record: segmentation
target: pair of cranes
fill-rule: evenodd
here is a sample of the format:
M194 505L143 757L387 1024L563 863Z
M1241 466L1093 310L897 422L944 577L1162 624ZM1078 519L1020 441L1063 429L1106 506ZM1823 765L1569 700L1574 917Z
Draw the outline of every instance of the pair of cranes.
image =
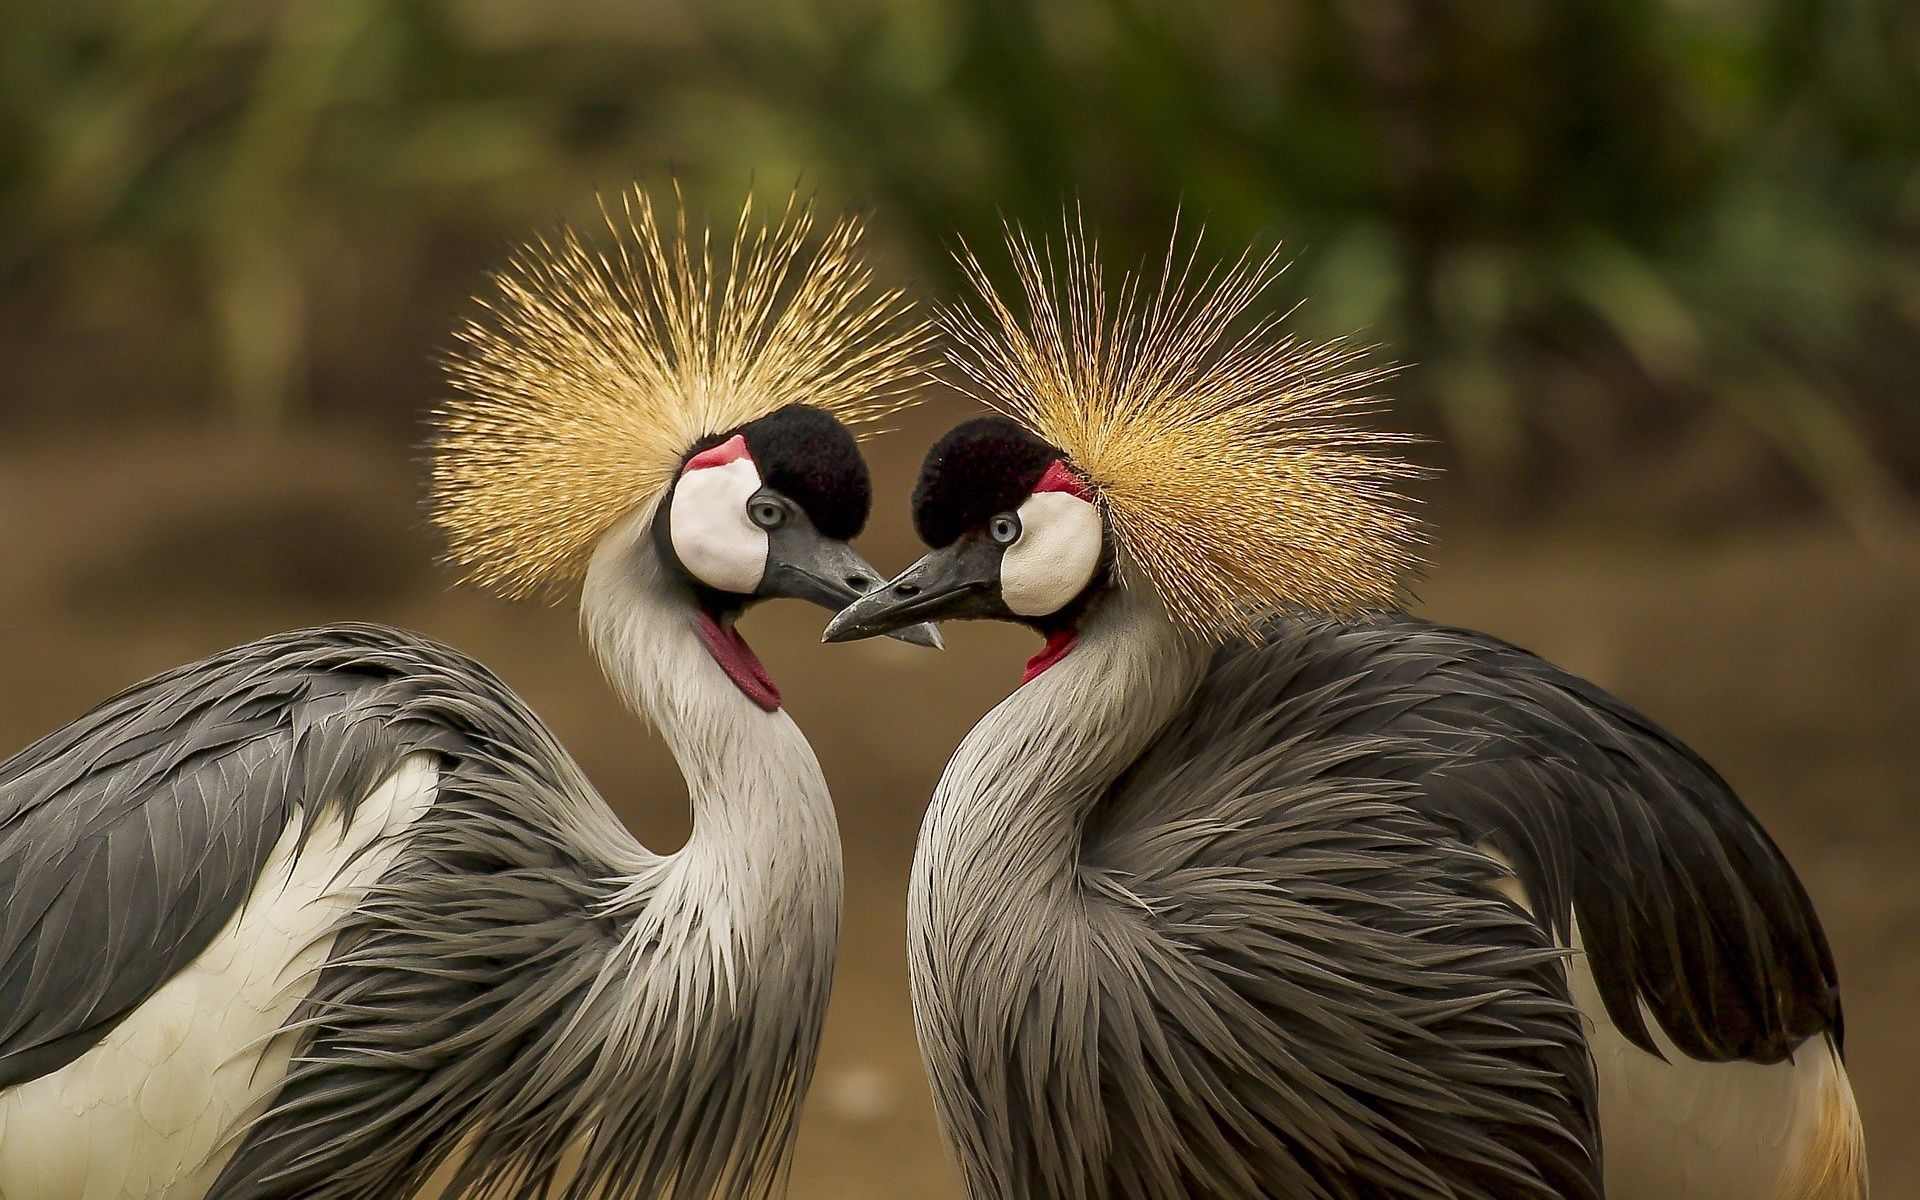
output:
M568 231L517 256L464 336L434 451L434 513L468 578L512 597L579 586L583 631L618 693L661 731L686 777L694 831L671 856L637 845L526 705L475 662L409 633L351 624L272 637L146 681L0 764L0 1197L406 1197L442 1168L464 1196L771 1196L780 1193L826 1005L838 935L842 864L821 769L734 621L756 601L793 596L837 610L828 640L887 634L936 645L932 620L1018 620L1046 637L1019 688L967 736L937 788L916 853L908 908L915 1016L942 1126L976 1197L1864 1197L1864 1150L1844 1068L1835 970L1809 901L1778 851L1707 764L1617 699L1508 645L1393 611L1416 531L1392 493L1406 469L1351 420L1374 379L1346 349L1298 344L1270 322L1229 334L1274 277L1273 258L1206 271L1189 254L1111 290L1083 236L1052 254L1012 238L1019 296L1002 296L970 261L981 301L941 315L961 375L998 415L963 424L930 452L912 508L931 553L887 585L848 548L871 504L853 426L894 410L932 333L869 278L851 221L816 236L804 207L762 225L749 210L721 250L633 193L598 246Z

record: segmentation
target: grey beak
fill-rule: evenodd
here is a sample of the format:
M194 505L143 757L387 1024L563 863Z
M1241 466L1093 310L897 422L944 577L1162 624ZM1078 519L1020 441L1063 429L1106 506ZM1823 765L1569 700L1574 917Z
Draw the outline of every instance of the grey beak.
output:
M875 589L842 610L828 625L822 641L841 642L883 635L896 636L920 622L1000 616L1006 612L999 596L999 550L971 538L929 553L890 582Z
M881 575L845 542L827 538L809 529L786 536L777 533L770 541L768 564L757 593L764 597L785 597L805 600L836 611L856 602L880 585ZM911 624L889 631L889 635L900 641L938 649L944 646L938 631L930 624Z
M935 649L944 649L943 639L936 626L931 623L919 623L888 632L887 636L903 642Z

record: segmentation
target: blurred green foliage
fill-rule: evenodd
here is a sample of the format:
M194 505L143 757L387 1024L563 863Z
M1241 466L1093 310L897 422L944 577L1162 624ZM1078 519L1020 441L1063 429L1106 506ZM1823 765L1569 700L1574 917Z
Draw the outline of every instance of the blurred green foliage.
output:
M1287 285L1314 333L1361 331L1411 366L1399 389L1461 462L1491 476L1541 471L1709 420L1756 433L1811 486L1850 514L1883 506L1920 459L1920 7L1909 0L1392 0L681 0L528 4L515 0L10 0L0 41L0 344L9 353L148 354L154 392L261 425L364 404L374 364L422 358L501 241L591 204L592 189L674 173L725 207L750 177L873 208L890 266L945 294L955 239L991 244L1003 216L1046 227L1077 196L1120 261L1159 250L1179 209L1220 249L1285 238L1298 262ZM419 404L396 383L385 404Z

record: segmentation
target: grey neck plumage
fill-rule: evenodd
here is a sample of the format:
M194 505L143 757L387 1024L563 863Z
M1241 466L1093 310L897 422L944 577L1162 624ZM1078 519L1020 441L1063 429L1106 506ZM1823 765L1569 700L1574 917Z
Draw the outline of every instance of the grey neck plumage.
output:
M799 1104L812 1070L836 955L842 892L841 848L828 789L808 743L785 711L764 712L738 690L701 645L685 590L672 585L648 534L653 512L638 512L605 538L589 570L582 598L582 625L611 682L631 707L655 723L685 775L693 816L692 834L679 853L650 855L624 837L625 859L610 845L607 861L625 865L609 904L625 926L586 1003L607 1017L595 1028L607 1073L646 1083L653 1105L684 1105L684 1115L653 1114L650 1135L687 1138L686 1152L727 1161L715 1194L763 1196L781 1191Z
M606 537L590 568L582 596L582 627L609 680L628 705L658 728L685 777L693 814L692 836L676 856L675 883L706 889L732 906L736 924L742 916L783 919L799 896L838 895L841 876L839 839L829 792L810 745L784 709L766 713L740 691L713 660L697 635L692 601L669 578L648 535L652 515L643 510Z
M1187 700L1206 669L1211 649L1176 627L1157 604L1125 589L1106 596L1084 623L1077 643L1065 658L1016 691L981 720L960 744L938 785L922 831L919 857L947 872L991 871L1031 886L1071 868L1086 813Z
M1189 699L1210 659L1210 649L1174 626L1155 602L1117 589L1091 613L1072 652L988 713L963 741L940 781L924 822L909 889L909 956L917 1029L945 1133L976 1195L1022 1195L1017 1164L1034 1156L1017 1141L1047 1136L1032 1123L1004 1119L1007 1098L1025 1092L1010 1077L1071 1079L1068 1109L1099 1104L1089 1085L1097 1056L1093 1022L1066 1018L1100 1011L1094 975L1086 959L1093 946L1078 864L1087 814ZM1080 1123L1085 1143L1061 1150L1090 1162L1102 1159L1103 1123ZM1036 1012L1061 1016L1022 1038L1015 1029Z

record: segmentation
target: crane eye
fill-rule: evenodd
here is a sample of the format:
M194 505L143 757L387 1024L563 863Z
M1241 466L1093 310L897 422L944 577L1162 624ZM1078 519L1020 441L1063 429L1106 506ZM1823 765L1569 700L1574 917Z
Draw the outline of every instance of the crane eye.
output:
M993 517L988 526L988 534L995 543L1004 546L1010 545L1020 538L1022 527L1019 517L1012 513L1003 513Z
M777 529L786 522L788 515L786 506L778 501L763 497L749 501L748 512L751 520L762 529L771 530Z

